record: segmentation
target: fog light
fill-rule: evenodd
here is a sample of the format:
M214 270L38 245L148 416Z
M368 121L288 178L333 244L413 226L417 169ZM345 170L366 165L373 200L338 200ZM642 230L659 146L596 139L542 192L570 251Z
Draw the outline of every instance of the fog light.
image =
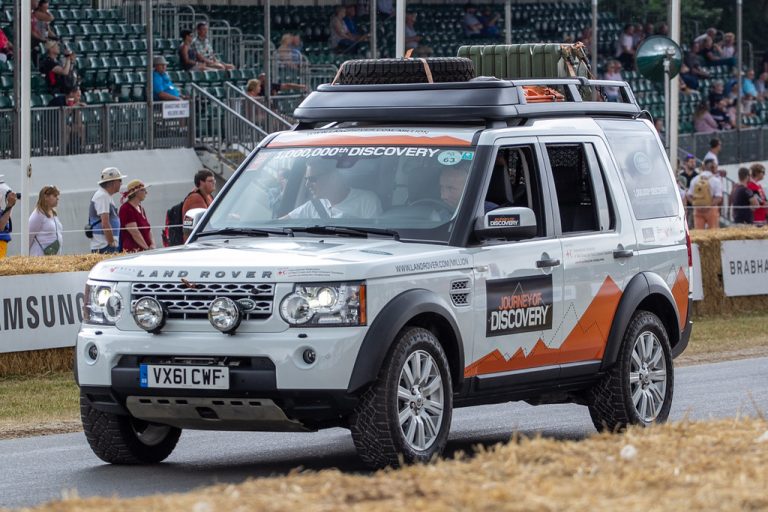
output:
M89 359L90 358L93 362L97 359L99 354L97 346L94 344L90 344L87 348L86 352Z
M305 363L309 365L313 364L316 360L316 352L312 349L306 349L303 353L303 359Z
M234 334L234 332L240 324L242 317L240 306L236 302L229 298L225 297L219 297L212 301L209 309L208 316L210 323L219 331L229 334Z
M165 324L166 318L166 314L164 309L160 302L151 297L142 297L136 301L132 309L132 314L134 319L138 326L150 333L157 333L162 329Z

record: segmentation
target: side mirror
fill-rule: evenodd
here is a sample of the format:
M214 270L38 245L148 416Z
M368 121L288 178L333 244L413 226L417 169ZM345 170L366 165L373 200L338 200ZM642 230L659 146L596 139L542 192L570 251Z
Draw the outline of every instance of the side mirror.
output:
M537 226L534 212L530 208L524 207L502 207L488 212L483 216L476 219L474 230L475 235L479 239L501 238L503 239L518 240L535 237L537 230Z
M194 208L189 210L186 214L183 219L183 230L185 238L189 236L189 235L199 223L206 211L206 208Z

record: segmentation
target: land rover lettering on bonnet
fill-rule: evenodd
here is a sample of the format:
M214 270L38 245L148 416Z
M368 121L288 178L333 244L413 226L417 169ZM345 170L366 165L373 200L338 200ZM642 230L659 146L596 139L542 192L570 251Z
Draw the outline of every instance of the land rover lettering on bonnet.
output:
M690 246L684 214L671 169L653 125L643 115L626 83L589 80L577 46L550 44L462 48L463 59L349 61L343 65L334 84L321 85L296 108L294 129L269 135L243 163L206 211L196 217L185 245L106 260L92 269L85 290L82 325L76 347L83 427L95 455L113 464L158 463L170 455L184 429L303 432L330 427L348 427L360 457L373 468L433 460L446 446L454 408L522 399L536 405L570 402L586 406L596 429L612 431L631 425L650 425L667 420L674 393L674 358L684 351L690 335ZM617 88L620 102L600 101L604 87Z

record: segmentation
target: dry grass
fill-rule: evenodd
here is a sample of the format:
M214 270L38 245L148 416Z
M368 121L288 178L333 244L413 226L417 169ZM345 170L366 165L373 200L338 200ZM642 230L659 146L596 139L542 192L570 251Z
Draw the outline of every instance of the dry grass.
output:
M74 349L73 347L20 352L0 353L0 379L10 376L27 375L43 375L51 373L64 372L71 372L73 369L74 355Z
M71 373L58 373L32 377L10 377L0 378L0 439L25 435L76 430L80 429L78 412L79 392Z
M87 254L83 255L71 255L40 257L31 257L15 256L0 260L0 276L6 276L30 274L51 273L82 271L90 271L95 264L103 260L114 257L115 255Z
M294 512L423 510L428 511L533 511L600 510L643 511L652 510L721 511L768 510L768 423L763 419L710 422L681 423L648 429L633 429L622 435L602 434L580 441L562 441L540 438L514 440L507 444L479 450L471 459L449 460L426 466L413 466L395 471L382 471L369 476L348 474L335 470L302 473L298 471L284 477L254 479L239 485L218 485L183 494L153 496L129 499L71 498L30 509L36 512L151 511L184 510L197 512L274 511Z

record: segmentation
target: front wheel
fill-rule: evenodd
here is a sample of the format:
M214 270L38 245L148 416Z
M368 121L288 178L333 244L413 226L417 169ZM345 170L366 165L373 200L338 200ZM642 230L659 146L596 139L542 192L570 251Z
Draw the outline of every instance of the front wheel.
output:
M171 454L177 443L181 433L181 429L174 427L146 422L133 417L108 413L93 408L87 398L81 393L80 403L82 423L87 440L94 453L105 462L116 464L152 464L161 462Z
M629 425L637 425L648 426L652 424L665 422L669 415L673 394L674 372L669 338L664 325L656 315L647 311L636 311L625 332L617 361L609 371L591 391L589 410L594 425L600 431L612 431L624 429Z
M376 381L364 394L351 419L350 427L355 446L363 461L373 468L396 467L402 463L427 462L442 452L447 441L452 415L452 382L447 359L441 345L433 333L423 328L411 327L401 332L385 362Z

